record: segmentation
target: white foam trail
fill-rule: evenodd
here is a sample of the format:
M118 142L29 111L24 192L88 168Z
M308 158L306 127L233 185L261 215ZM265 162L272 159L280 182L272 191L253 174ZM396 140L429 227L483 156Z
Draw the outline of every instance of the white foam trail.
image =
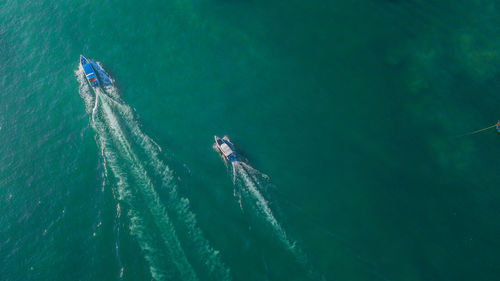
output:
M103 124L99 121L93 124L98 130L98 135L99 141L104 151L106 162L106 167L110 167L113 174L117 179L118 181L116 185L118 193L118 197L120 201L125 202L130 209L129 213L130 223L130 231L136 238L141 248L145 254L145 258L148 262L150 266L150 270L152 277L156 280L167 280L167 274L168 270L164 270L159 258L165 258L160 256L160 250L154 247L152 242L153 238L149 236L149 231L145 230L143 215L137 211L133 210L136 208L136 195L130 190L133 190L129 184L129 180L127 178L127 174L120 162L120 157L116 152L111 150L112 144L112 137L104 131Z
M117 203L116 215L114 221L114 226L113 228L115 236L115 255L120 269L119 278L121 281L123 278L124 267L121 260L121 259L119 247L120 229L120 222L119 222L121 214L120 207L119 203Z
M158 253L145 230L144 217L133 205L136 195L130 192L134 190L130 184L129 177L122 169L127 168L131 171L130 175L137 186L140 196L144 198L156 225L160 230L160 234L168 253L168 259L172 261L182 276L178 276L178 280L196 280L196 275L183 250L171 223L155 189L154 185L148 175L149 169L145 167L130 144L139 145L141 149L141 153L149 159L144 164L152 169L153 173L162 178L162 187L168 188L169 197L167 207L183 223L181 227L186 229L188 246L196 248L198 253L192 258L215 280L231 280L228 270L221 261L217 251L213 250L197 226L195 216L190 210L188 200L178 195L176 186L172 181L172 172L158 157L158 153L162 151L160 146L140 130L140 126L134 118L130 107L122 102L115 87L111 85L106 87L104 91L98 90L94 99L86 82L83 72L80 68L77 72L81 85L80 89L82 98L86 101L86 109L88 113L92 107L92 125L97 133L105 165L105 174L109 165L118 182L117 186L119 199L131 205L129 213L131 224L131 231L138 240L141 247L146 254L145 257L149 264L151 272L155 280L162 280L169 276L170 272L163 270L157 260Z
M96 120L95 119L95 115L97 110L98 102L99 99L97 98L95 98L95 102L94 107L92 111L92 121Z
M236 165L234 164L236 164L235 162L232 166L233 176L233 184L237 185L236 184L236 176L237 174L236 169Z
M160 201L158 194L154 190L151 180L147 177L147 172L142 166L139 160L132 149L130 144L127 140L120 125L117 117L112 111L107 102L105 95L98 93L97 96L101 101L107 126L111 129L115 141L118 142L123 151L125 158L129 161L135 180L138 185L140 193L148 203L147 205L156 225L161 230L160 235L168 247L169 255L175 265L182 280L197 280L196 275L184 252L176 235L173 227L163 206ZM139 236L143 236L144 232L140 226L136 230ZM132 217L138 222L141 221L140 216L136 215ZM162 272L155 272L156 268L153 268L153 273L158 274ZM149 240L145 240L147 247L152 248L147 244ZM136 210L132 209L132 213L139 212Z
M84 74L83 69L79 63L79 66L77 70L75 70L75 75L79 84L79 93L83 100L84 100L86 112L90 114L92 110L92 105L94 104L95 98L94 100L94 95L87 82Z
M197 226L195 215L190 211L189 200L178 195L177 187L173 180L172 171L160 160L158 155L161 151L161 147L148 136L141 132L139 125L133 116L132 110L119 99L113 99L107 96L102 97L114 106L119 112L125 125L128 127L128 131L134 138L135 143L141 146L142 150L145 154L155 174L162 179L162 186L167 189L170 196L168 206L184 224L191 246L197 249L197 254L193 258L197 260L197 263L206 267L210 276L216 280L230 280L230 273L220 259L219 252L213 249L209 244L208 240L205 239L201 231ZM116 92L116 88L112 90Z
M244 162L236 161L238 162L232 162L233 170L233 183L241 186L244 195L249 196L256 204L257 210L264 218L274 231L276 235L284 245L293 255L299 264L300 264L306 269L308 276L311 280L318 280L323 279L313 268L310 264L305 254L297 244L287 236L285 231L274 216L272 211L267 201L259 190L262 186L260 179L268 179L268 176L260 172Z
M198 280L182 249L173 229L169 222L168 217L142 167L136 164L137 160L121 128L117 117L102 97L106 95L98 91L95 100L91 125L96 130L98 143L104 156L105 174L107 174L107 167L109 166L117 180L116 186L119 200L124 201L129 208L130 231L137 239L141 248L145 254L145 258L149 264L152 277L156 280ZM163 248L167 249L166 254L156 246L158 242L151 235L151 231L145 222L146 217L137 207L138 195L144 197L154 222L160 231L160 235L163 241ZM89 87L81 85L80 94L86 102L87 113L93 99ZM130 186L130 178L136 183L139 194ZM83 72L77 72L78 78L85 83ZM130 174L125 170L132 170ZM119 270L121 275L124 270Z
M292 249L295 243L290 242L285 232L276 219L273 214L266 199L262 195L257 188L256 183L253 179L243 167L241 162L233 162L233 166L235 173L236 179L241 179L246 190L256 201L257 206L259 211L264 215L266 220L272 227L276 232L281 241L289 248Z

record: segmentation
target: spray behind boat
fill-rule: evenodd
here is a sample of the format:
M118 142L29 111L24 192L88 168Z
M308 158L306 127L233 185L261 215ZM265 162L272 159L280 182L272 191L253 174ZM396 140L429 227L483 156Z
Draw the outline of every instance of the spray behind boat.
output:
M263 222L263 226L272 232L276 238L280 241L286 250L289 251L298 263L305 270L306 280L324 280L324 277L316 271L309 261L306 255L293 239L290 238L281 224L275 216L268 200L264 194L266 183L269 177L247 164L247 159L238 153L234 145L227 136L222 137L214 136L214 148L222 157L228 166L227 161L231 164L235 196L238 200L239 206L243 212L243 205L249 211L245 212L248 216L252 216L256 217L258 221Z
M119 251L120 241L120 225L124 222L128 227L128 233L135 238L145 261L149 266L152 280L199 280L199 276L208 276L207 280L232 280L230 273L220 258L219 252L213 249L197 225L195 214L191 212L189 200L180 195L171 170L159 157L161 149L149 136L143 133L130 107L121 99L118 91L113 85L112 81L98 62L93 62L81 56L79 68L75 71L76 77L80 84L79 93L84 101L87 113L92 114L89 123L95 132L95 137L102 157L103 179L103 186L109 186L116 201L117 210L115 226L116 232L115 240L116 254L120 268L119 273L120 278L134 268L121 263L121 255L127 252Z

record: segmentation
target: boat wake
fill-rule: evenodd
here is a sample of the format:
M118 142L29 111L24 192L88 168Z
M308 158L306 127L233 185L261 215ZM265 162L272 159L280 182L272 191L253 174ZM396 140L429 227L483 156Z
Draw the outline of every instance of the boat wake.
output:
M238 197L240 207L243 208L242 201L247 205L248 203L251 207L251 210L255 211L259 217L263 218L266 223L273 231L276 236L289 252L291 252L298 263L306 270L308 277L312 280L320 280L323 278L314 269L308 260L308 258L296 242L289 238L283 227L282 227L273 214L268 202L262 194L261 191L264 186L263 181L268 181L268 176L260 172L244 162L238 161L232 162L233 182L238 190L234 192Z
M217 251L212 248L198 227L194 214L190 211L189 200L179 196L172 172L159 158L160 148L153 140L143 133L133 115L131 108L121 100L111 80L93 93L86 80L83 70L80 66L75 73L80 84L79 93L85 103L86 112L90 115L90 123L96 134L96 140L100 148L103 160L105 183L110 185L117 200L117 220L123 212L128 219L130 232L136 239L149 266L152 278L156 280L198 280L198 276L208 276L212 280L231 280L229 271L221 261ZM160 199L159 189L166 190L165 197ZM118 256L119 243L116 242L116 251ZM122 277L124 269L120 269L120 277ZM165 205L161 202L166 200Z

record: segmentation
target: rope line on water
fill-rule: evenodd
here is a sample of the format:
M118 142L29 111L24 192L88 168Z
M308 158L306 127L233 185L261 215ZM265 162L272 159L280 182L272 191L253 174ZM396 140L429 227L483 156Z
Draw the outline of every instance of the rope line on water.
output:
M481 132L492 128L498 125L498 123L496 123L488 127L481 129L471 132L457 136L458 137L462 137L470 135L473 135Z

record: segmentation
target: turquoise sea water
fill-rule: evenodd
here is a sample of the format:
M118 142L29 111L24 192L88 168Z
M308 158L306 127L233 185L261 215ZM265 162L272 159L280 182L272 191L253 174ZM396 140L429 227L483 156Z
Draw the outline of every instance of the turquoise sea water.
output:
M492 1L345 0L327 1L9 1L0 1L0 280L322 280L496 280L500 274L499 257L500 211L496 157L500 136L492 130L463 138L455 136L494 124L499 117L500 6ZM114 81L114 86L95 93L86 84L77 63L80 53L98 62ZM212 148L213 135L229 135L247 164L226 164Z

